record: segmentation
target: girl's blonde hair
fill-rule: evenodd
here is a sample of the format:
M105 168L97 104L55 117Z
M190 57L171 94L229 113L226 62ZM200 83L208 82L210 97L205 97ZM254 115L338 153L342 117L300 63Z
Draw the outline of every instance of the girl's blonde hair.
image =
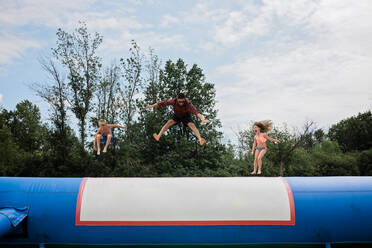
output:
M263 133L267 133L271 131L272 131L273 127L273 122L270 120L264 120L256 122L253 124L260 128L260 131Z
M100 124L104 126L108 124L107 123L106 120L102 119L101 118L98 122L99 126Z

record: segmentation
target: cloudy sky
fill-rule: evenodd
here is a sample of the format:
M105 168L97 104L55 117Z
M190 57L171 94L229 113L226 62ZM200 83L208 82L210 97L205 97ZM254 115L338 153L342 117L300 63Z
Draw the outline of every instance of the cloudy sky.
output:
M45 81L46 76L38 63L38 57L50 53L50 48L55 47L57 27L70 32L77 27L79 21L85 21L91 32L97 31L105 37L99 53L108 61L127 56L130 40L134 39L145 51L150 45L162 60L182 58L190 65L195 63L204 69L208 82L213 82L216 86L219 115L227 139L233 139L232 129L245 128L251 120L271 119L277 124L286 123L290 126L301 126L307 119L317 122L319 127L326 128L340 120L372 108L372 1L368 0L231 0L201 1L151 0L105 1L71 0L56 1L46 0L0 0L0 105L8 109L13 109L17 103L24 99L29 99L40 106L44 117L47 118L47 107L27 86L32 83Z

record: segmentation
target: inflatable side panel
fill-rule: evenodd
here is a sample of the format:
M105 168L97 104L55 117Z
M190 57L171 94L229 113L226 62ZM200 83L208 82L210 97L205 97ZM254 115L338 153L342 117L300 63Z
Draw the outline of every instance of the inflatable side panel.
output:
M82 183L79 192L76 217L76 225L97 226L181 226L211 225L295 225L295 214L293 197L290 187L284 178L156 178L85 178Z

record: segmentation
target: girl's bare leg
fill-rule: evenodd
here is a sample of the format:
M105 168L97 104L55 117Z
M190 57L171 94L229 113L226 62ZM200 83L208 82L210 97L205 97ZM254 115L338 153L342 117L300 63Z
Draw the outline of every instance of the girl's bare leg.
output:
M172 126L177 123L172 119L170 119L162 128L159 133L159 134L154 133L153 135L156 140L159 141L160 138L164 133L166 131Z
M194 123L190 122L187 124L189 127L193 132L198 139L200 143L201 147L205 142L205 139L203 138L201 138L200 134Z
M267 150L268 149L265 149L261 151L258 157L258 170L257 174L261 174L262 163L262 159L265 154Z
M257 149L255 152L254 166L254 170L250 173L253 174L251 175L256 174L257 168L257 162L259 154L259 152Z
M107 138L107 140L105 146L103 150L104 153L108 151L107 150L109 144L112 137L112 135L108 135Z

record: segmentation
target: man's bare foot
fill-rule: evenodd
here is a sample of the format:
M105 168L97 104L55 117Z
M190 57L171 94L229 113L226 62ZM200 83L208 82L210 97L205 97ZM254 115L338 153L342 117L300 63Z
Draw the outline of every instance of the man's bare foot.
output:
M154 132L153 136L157 142L158 140L159 142L159 138L161 138L155 133Z
M259 176L261 173L260 169L257 173Z
M97 153L97 155L100 155L100 150L98 150Z
M253 175L256 174L256 171L254 171L249 174Z
M94 151L97 151L97 148L95 146L93 147Z
M206 139L202 138L200 140L200 145L203 146L205 142L205 140Z
M107 152L107 148L106 147L103 149L103 153L106 153Z

